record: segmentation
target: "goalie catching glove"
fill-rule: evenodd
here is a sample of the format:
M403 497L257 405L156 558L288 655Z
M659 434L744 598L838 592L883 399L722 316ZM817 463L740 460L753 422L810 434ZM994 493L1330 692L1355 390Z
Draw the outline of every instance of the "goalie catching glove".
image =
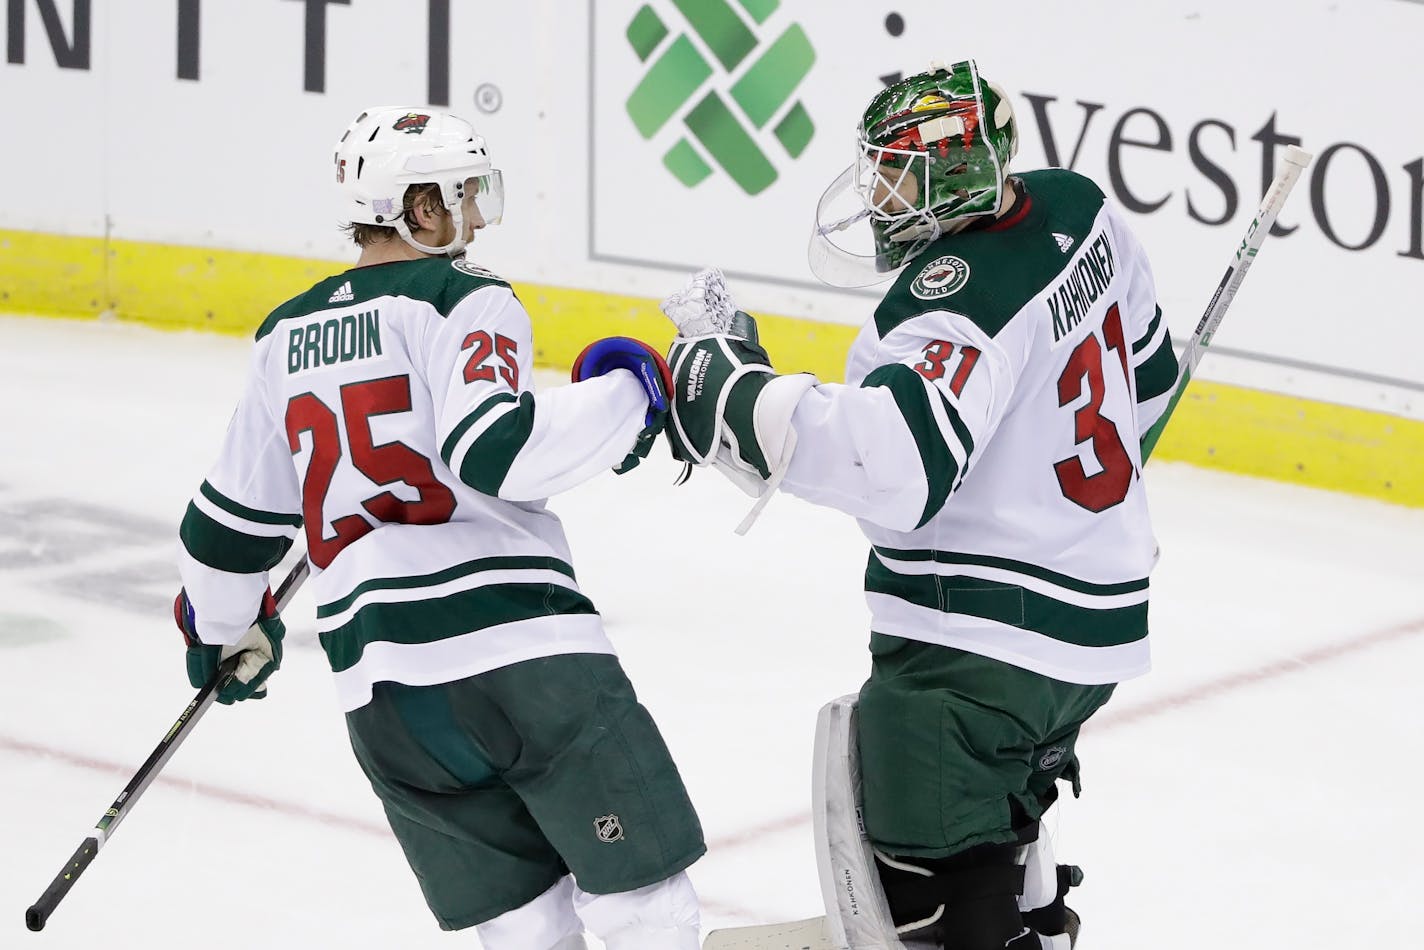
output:
M668 434L675 458L698 466L715 465L750 496L766 497L782 479L790 463L796 440L791 418L801 398L817 381L808 374L777 376L766 351L760 346L755 320L748 314L734 309L719 270L709 269L695 275L684 290L664 301L661 308L680 330L668 353L674 383Z
M203 643L198 636L195 610L184 589L180 589L174 603L174 617L187 647L186 665L190 684L195 688L202 688L213 680L223 662L236 655L239 659L231 677L221 684L217 696L219 702L227 704L252 698L261 699L266 697L266 680L280 666L285 629L270 589L264 594L256 621L235 645L211 645Z

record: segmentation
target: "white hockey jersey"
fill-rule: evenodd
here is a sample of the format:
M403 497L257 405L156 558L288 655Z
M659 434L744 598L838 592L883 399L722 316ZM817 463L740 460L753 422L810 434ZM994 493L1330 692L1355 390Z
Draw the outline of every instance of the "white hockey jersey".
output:
M851 347L844 385L818 385L800 401L793 419L799 441L782 487L796 495L856 515L871 545L865 584L874 632L955 647L1077 684L1112 683L1148 670L1148 577L1156 552L1142 479L1139 439L1164 411L1176 379L1176 362L1143 250L1094 183L1069 171L1047 170L1021 175L1028 196L1004 221L939 239L906 268Z
M562 653L613 653L594 607L578 588L561 524L543 500L623 461L642 426L648 403L640 384L626 370L535 395L532 368L534 349L529 317L505 281L462 259L431 258L352 269L323 281L273 312L258 331L249 377L217 462L189 506L181 527L181 577L195 608L200 638L210 644L236 643L255 617L268 576L304 525L320 639L336 677L340 704L348 711L369 702L372 683L387 680L418 686L447 682L524 660Z

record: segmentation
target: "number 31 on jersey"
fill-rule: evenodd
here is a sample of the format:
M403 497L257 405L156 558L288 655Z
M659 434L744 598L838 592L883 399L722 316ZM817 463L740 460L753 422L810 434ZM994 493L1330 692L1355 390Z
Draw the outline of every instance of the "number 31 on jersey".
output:
M958 355L948 387L956 397L960 396L967 381L981 353L977 348L966 345L956 345L947 341L937 340L926 345L923 349L924 361L914 365L913 369L929 381L936 381L944 377L950 370L949 366Z

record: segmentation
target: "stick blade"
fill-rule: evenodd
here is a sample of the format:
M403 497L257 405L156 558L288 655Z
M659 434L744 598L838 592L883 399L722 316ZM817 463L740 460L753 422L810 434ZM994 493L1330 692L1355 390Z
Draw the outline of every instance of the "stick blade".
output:
M831 942L827 933L826 918L822 916L803 920L775 924L721 929L710 932L703 944L703 950L845 950Z

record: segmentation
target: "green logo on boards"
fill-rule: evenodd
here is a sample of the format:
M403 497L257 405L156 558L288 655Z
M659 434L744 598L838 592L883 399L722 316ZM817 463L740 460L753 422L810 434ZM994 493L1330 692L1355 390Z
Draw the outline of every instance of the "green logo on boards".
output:
M789 157L798 158L814 136L814 124L802 103L791 98L815 61L815 53L801 26L792 23L765 47L756 31L780 5L780 0L657 0L643 5L630 21L625 34L639 60L650 65L625 105L640 135L649 140L671 120L680 116L686 131L663 156L663 164L682 184L693 188L713 173L713 161L748 195L759 194L779 176L770 154L767 127ZM667 25L672 15L666 6L674 7L687 29ZM664 17L654 10L654 2L663 9ZM710 52L720 71L703 53Z

